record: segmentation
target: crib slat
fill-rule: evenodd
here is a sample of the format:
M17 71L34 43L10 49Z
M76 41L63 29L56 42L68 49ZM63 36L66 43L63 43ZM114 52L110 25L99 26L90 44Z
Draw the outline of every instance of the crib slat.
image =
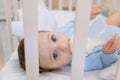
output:
M9 46L8 44L9 48L9 50L12 55L13 50L12 39L12 34L11 25L12 27L11 22L10 9L10 4L9 0L4 0L5 2L5 14L7 27L7 31L8 41Z
M117 5L116 0L113 1L113 6L112 6L114 10L117 10Z
M25 41L25 50L26 66L26 70L27 80L39 80L39 63L38 59L39 61L38 57L39 57L38 53L39 53L38 46L39 42L38 44L38 22L37 24L38 20L37 22L38 18L37 20L38 16L38 11L37 13L38 8L37 3L39 2L37 2L38 0L27 0L23 0L23 15L24 25ZM40 1L41 1L43 0L39 0Z
M100 4L101 6L101 0L96 0L96 4Z
M17 9L18 11L18 5L17 0L14 0L14 13L15 21L18 21L18 14Z
M48 0L48 6L50 10L52 10L53 0Z
M120 0L117 0L118 8L119 12L120 10Z
M0 68L1 70L4 65L5 64L4 59L3 46L2 41L2 37L0 32Z
M69 0L69 11L72 11L73 5L73 0Z
M63 0L59 0L59 10L62 10L63 6Z
M117 10L119 10L120 12L120 0L115 0L116 2L116 6Z
M23 0L20 0L20 6L22 9L23 5Z
M86 51L87 45L88 31L88 27L87 27L89 23L90 13L91 6L92 2L92 0L77 0L76 5L76 15L75 19L76 19L75 25L74 38L74 44L72 60L72 80L83 80L84 76L84 66Z
M115 79L113 80L120 80L120 58L119 58L116 71Z

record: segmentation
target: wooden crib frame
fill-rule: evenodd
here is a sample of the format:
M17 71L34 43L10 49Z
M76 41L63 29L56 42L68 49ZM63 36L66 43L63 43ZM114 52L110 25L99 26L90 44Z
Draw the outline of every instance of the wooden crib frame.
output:
M39 76L38 53L38 38L37 27L34 26L37 26L37 15L38 17L37 10L37 0L20 0L21 5L23 8L23 19L24 21L25 43L26 62L26 66L27 80L39 80ZM85 55L87 43L88 33L87 35L88 29L86 26L88 26L90 15L90 9L92 2L92 0L77 0L76 9L76 15L77 17L75 18L76 22L75 27L75 32L74 43L72 65L72 73L71 79L74 80L83 80L84 70ZM8 40L10 52L11 54L13 51L12 46L12 42L11 25L10 9L9 6L9 0L5 0L5 4L6 18L7 25L8 37L9 40ZM17 10L17 0L14 0L14 14L16 22L18 19L19 21L18 17ZM118 66L116 73L115 80L119 80L120 77L117 75L120 75L120 70L119 65L120 67L120 60ZM73 9L72 4L73 6L72 1L74 0L69 0L69 5L68 9L71 11ZM49 9L52 9L52 0L48 0L48 5ZM60 10L64 7L62 7L63 0L59 0L59 8ZM79 58L80 60L81 58L81 62L77 63L81 65L78 65L74 62L77 62ZM97 0L97 3L100 3L101 1L102 0ZM81 11L83 7L84 7L84 11ZM31 41L33 42L37 42L35 43L31 43ZM84 18L84 20L80 20L83 18ZM85 26L83 27L78 27L80 26ZM85 53L83 54L78 54L80 53ZM78 45L81 44L82 44L82 46ZM31 9L33 10L29 10L29 8ZM32 35L29 34L30 33L32 33ZM29 4L26 3L30 2L29 3ZM34 25L31 25L32 23ZM32 36L32 40L31 37L31 35ZM29 15L29 20L28 18ZM83 24L78 24L81 23ZM76 31L79 30L81 31ZM38 0L40 1L42 0ZM31 24L29 24L30 22ZM79 50L78 48L79 46ZM32 66L31 64L32 62ZM78 68L79 66L79 70ZM84 5L85 4L87 5ZM31 5L33 6L30 6ZM35 13L32 13L33 12ZM80 13L82 14L79 14ZM81 35L78 35L79 34ZM30 43L32 44L29 44ZM29 47L30 46L32 47ZM32 54L33 53L35 54Z

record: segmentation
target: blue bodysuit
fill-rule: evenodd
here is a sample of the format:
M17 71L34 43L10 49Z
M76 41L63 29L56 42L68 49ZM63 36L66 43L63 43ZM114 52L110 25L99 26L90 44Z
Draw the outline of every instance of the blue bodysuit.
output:
M113 53L108 55L104 54L102 50L102 46L99 46L97 47L90 53L86 56L85 66L84 71L86 71L99 70L105 68L111 65L117 61L118 59L118 54L120 53L120 49L117 50ZM56 32L59 32L64 34L70 37L71 37L72 34L73 36L74 30L74 26L75 22L74 21L70 21L65 27L63 27L56 29ZM120 36L120 28L116 27L111 25L110 28L111 26L112 31L116 33ZM65 64L65 68L68 70L70 70L71 66L71 60L66 66Z

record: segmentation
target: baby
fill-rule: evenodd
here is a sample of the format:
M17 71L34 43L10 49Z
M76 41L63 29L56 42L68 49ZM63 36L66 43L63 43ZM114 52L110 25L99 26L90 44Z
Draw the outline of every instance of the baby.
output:
M71 61L72 51L71 53L70 46L70 39L66 36L60 33L52 32L39 32L40 40L39 38L40 47L40 51L39 55L40 57L39 62L40 60L40 65L41 71L50 71L55 69L59 69L61 68L65 65L66 67L70 67L72 65L69 62ZM117 44L120 44L120 41L118 36L116 35L117 36L113 36L115 37L103 45L103 50L102 47L96 47L96 49L94 49L92 53L90 53L87 57L86 55L85 71L89 71L93 70L100 69L104 68L114 63L118 58L118 54L119 50L118 50L120 47L120 45ZM18 51L19 59L21 67L23 67L25 70L25 65L24 48L24 40L22 40L18 48Z
M66 68L70 68L71 66L72 50L71 52L70 46L70 42L71 34L73 34L74 28L74 21L70 21L66 26L67 27L57 29L56 32L51 32L43 31L39 32L39 56L40 72L46 71L50 71L63 68L64 66L64 70ZM118 53L120 52L119 47L120 49L120 39L118 35L116 34L114 37L103 45L97 47L90 53L86 57L85 67L84 70L87 71L97 70L102 69L108 66L109 66L118 60ZM25 69L25 61L24 42L24 38L20 43L18 49L18 54L19 60L21 67ZM118 14L115 14L114 17L112 17L111 17L106 20L108 24L112 24L118 26L119 28L120 23L118 22L112 22L111 20L113 19L118 21L119 20L120 22L120 18L117 18L120 17L120 13L116 13ZM117 33L120 34L119 30ZM117 17L115 17L115 16L119 16Z

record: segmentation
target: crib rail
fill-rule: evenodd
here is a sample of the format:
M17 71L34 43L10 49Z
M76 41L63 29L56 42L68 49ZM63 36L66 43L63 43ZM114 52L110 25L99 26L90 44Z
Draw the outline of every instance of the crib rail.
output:
M25 39L24 37L25 43L25 53L26 69L26 77L27 75L26 79L29 80L39 80L39 58L38 60L39 55L37 54L39 54L39 50L38 45L39 44L38 41L38 30L37 25L38 27L37 21L38 23L37 19L38 21L37 17L38 19L38 11L37 13L38 8L37 3L40 1L41 3L41 0L25 0L22 2L24 3L23 6L23 17L24 27L24 31ZM29 1L29 5L28 3Z
M12 34L10 33L12 33L11 26L12 26L11 21L11 16L10 11L11 13L10 8L10 1L5 0L5 9L6 15L7 29L8 35L9 49L11 54L13 50L13 44L12 40L13 42L12 38ZM20 3L20 8L24 7L23 6L23 0L19 0L21 2L18 2L18 0L15 0L14 1L13 5L14 3L14 21L19 21L18 12L18 8L19 10L18 4ZM63 0L58 0L59 8L57 9L62 10L63 8ZM53 0L48 0L48 5L49 9L53 9ZM72 5L73 0L70 0L69 3L68 9L71 11L73 8L73 3Z
M14 20L17 21L19 20L18 13L18 9L23 7L23 0L19 0L20 2L19 2L16 0L14 0ZM60 10L65 9L62 7L64 7L63 3L64 5L64 0L58 0L56 1L57 3L55 4L58 4L58 10ZM74 2L76 1L72 0L67 1L69 2L67 8L69 11L72 11L75 6L73 6L73 2L76 3ZM48 0L46 4L48 4L48 8L52 10L54 6L53 7L54 0ZM20 3L20 7L18 7L18 4Z
M64 0L55 0L57 1L53 0L47 0L48 2L48 8L52 10L54 7L57 7L53 5L59 4L58 5L58 10L60 10L64 9ZM73 3L74 0L68 0L68 4L67 9L68 10L70 11L74 8ZM55 2L54 3L54 1L55 1Z
M63 4L63 0L59 0L59 10L62 10Z
M52 0L48 0L48 6L51 11L53 7L52 5L53 1Z
M1 70L5 63L4 58L3 47L2 38L1 37L2 37L0 33L0 71Z
M23 5L23 0L20 0L20 6L22 9Z
M115 80L120 80L120 58L119 58L116 71Z
M8 44L10 53L14 52L13 51L13 44L12 40L13 42L12 35L11 25L12 27L11 23L11 19L10 10L10 5L9 0L5 0L5 14L6 18L7 30L8 36L8 40L9 46Z
M116 6L119 11L120 11L120 0L116 0Z
M72 11L73 4L73 0L69 0L69 10Z
M14 13L15 21L18 21L18 11L17 13L18 8L18 4L17 0L14 0Z
M84 74L85 56L87 48L88 32L88 27L86 26L89 26L90 12L91 8L92 0L84 1L86 0L77 0L76 5L76 9L75 20L76 24L75 24L74 39L74 44L72 58L72 74L71 72L72 76L72 80L84 80L84 76L83 72ZM81 9L85 8L84 9L84 10Z
M53 5L58 4L58 9L56 10L61 10L66 9L70 11L72 11L75 7L74 2L75 4L76 0L67 0L68 4L68 6L65 6L65 9L64 7L65 3L64 2L66 1L62 0L46 0L47 3L45 4L48 4L48 8L52 10L53 10L55 6ZM113 11L113 12L117 10L120 10L120 9L119 6L120 8L119 2L120 4L120 0L110 0L112 1L105 0L107 1L103 0L93 0L95 4L96 3L99 4L108 9L114 10ZM17 10L18 12L18 1L16 0L14 0L14 17L15 21L18 21L19 19L18 14ZM20 2L20 6L22 9L23 5L23 0L19 0ZM108 3L111 2L110 4Z

